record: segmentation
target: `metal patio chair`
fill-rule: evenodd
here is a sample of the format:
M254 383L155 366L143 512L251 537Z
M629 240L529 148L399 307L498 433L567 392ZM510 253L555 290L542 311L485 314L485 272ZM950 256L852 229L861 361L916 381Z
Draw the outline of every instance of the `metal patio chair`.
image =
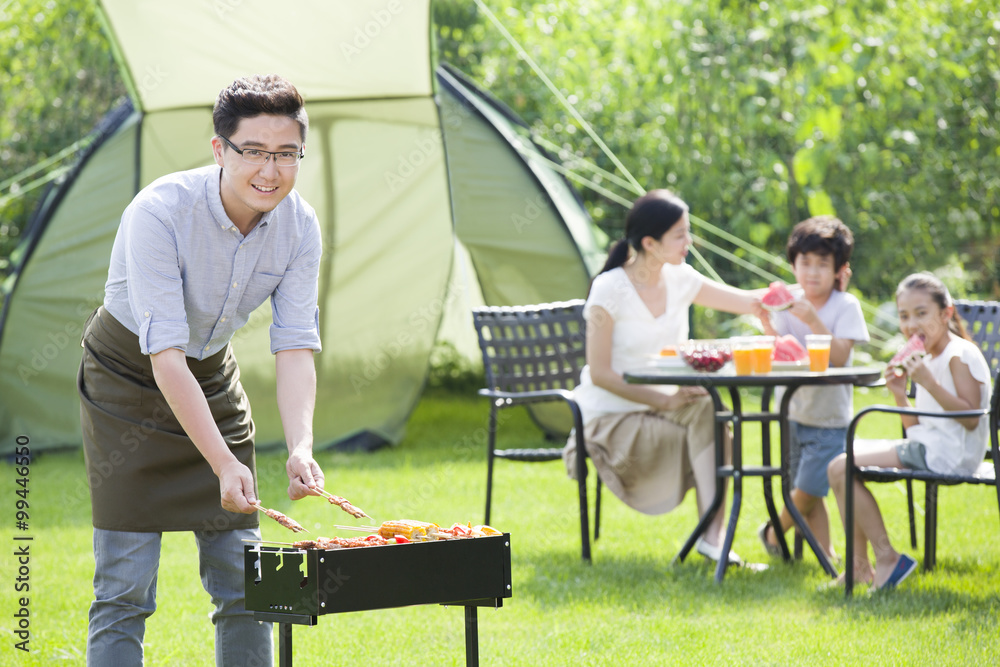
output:
M1000 314L1000 302L956 302L956 307L970 327L970 334L983 350L993 374L992 396L989 409L954 412L930 412L907 408L875 405L860 410L849 425L847 439L845 526L852 527L854 520L854 505L853 482L855 478L875 482L906 481L908 487L911 535L911 543L916 547L914 512L912 498L912 481L925 483L925 525L923 570L930 571L936 565L938 487L965 484L993 486L996 491L998 512L1000 512L1000 487L996 484L1000 475L1000 445L997 440L1000 426L1000 373L997 368L1000 357L1000 335L997 331ZM985 459L971 475L948 475L927 471L869 466L855 467L853 445L858 424L863 417L874 412L923 416L939 416L958 417L984 415L989 419L990 446ZM852 595L853 571L853 529L846 528L845 574L847 578L846 595Z
M990 301L954 300L956 312L966 323L970 336L980 347L994 375L1000 366L1000 302ZM924 509L925 551L924 570L931 570L935 564L938 487L944 483L913 478L906 478L910 541L915 550L918 546L913 481L925 481L925 490ZM910 388L910 397L914 396L915 387ZM984 464L988 467L990 451Z
M515 406L531 406L552 401L566 404L572 413L577 455L576 469L578 488L582 559L591 561L588 514L586 449L584 445L582 415L570 391L578 384L581 370L585 364L585 325L583 317L583 299L562 302L521 306L484 307L473 309L473 318L482 354L487 386L477 393L490 399L485 523L490 523L494 462L496 458L525 462L561 460L563 447L515 448L499 448L497 444L498 416L501 410ZM601 481L598 476L596 483L594 541L599 538Z

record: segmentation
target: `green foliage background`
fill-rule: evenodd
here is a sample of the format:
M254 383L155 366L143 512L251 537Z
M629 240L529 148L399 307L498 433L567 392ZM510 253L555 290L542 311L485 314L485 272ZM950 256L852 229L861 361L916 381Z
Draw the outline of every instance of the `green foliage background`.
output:
M940 270L957 296L1000 297L997 232L1000 214L1000 12L992 1L934 0L921 3L843 0L821 4L799 0L749 3L735 0L650 0L626 3L603 0L486 0L485 8L467 0L436 0L434 10L440 59L451 61L525 118L536 135L558 147L561 158L576 171L592 166L623 176L489 19L492 12L645 189L669 186L688 200L694 214L771 253L781 254L791 225L812 214L836 213L856 232L853 288L875 302L888 299L900 277L916 269ZM9 256L43 187L21 195L38 174L10 182L15 175L85 136L99 118L121 100L125 91L91 3L86 0L0 0L0 185L0 259ZM625 201L635 197L635 188L599 172L588 177L614 194L583 191L594 220L612 236L619 234ZM763 281L730 261L711 260L724 280L758 287ZM734 254L758 263L744 249L729 247Z
M486 5L646 189L669 187L688 200L693 213L762 248L781 254L791 226L812 214L835 213L856 232L853 285L874 301L890 297L898 280L911 270L951 267L945 274L957 295L995 296L998 292L997 227L1000 220L1000 13L995 3L978 1L882 2L745 2L734 0L649 0L645 2L489 0ZM614 167L480 10L470 20L463 1L439 2L439 15L466 19L457 29L442 25L442 58L451 60L524 117L538 134L563 148L566 161L577 155L611 172ZM592 214L611 235L620 231L624 208L593 192L584 193ZM716 260L716 268L730 282L761 284L737 267Z
M45 188L47 177L72 163L74 152L52 161L62 150L88 135L101 117L124 99L125 90L105 35L101 30L93 5L85 0L0 0L0 276ZM46 167L38 171L17 177L43 161Z

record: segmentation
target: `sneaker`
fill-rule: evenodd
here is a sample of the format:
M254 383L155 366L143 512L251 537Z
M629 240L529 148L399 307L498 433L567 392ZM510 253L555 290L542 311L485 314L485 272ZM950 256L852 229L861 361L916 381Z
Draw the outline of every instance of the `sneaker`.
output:
M703 538L699 538L696 543L695 548L698 553L714 562L718 562L722 558L721 547L713 546L705 542ZM730 551L728 557L728 565L742 565L743 561L734 551Z

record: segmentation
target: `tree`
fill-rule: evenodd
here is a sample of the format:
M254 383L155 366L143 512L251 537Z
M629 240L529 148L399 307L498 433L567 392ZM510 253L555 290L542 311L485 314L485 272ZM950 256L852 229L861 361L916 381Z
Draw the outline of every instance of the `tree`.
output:
M72 161L73 151L57 160L50 160L87 135L101 117L123 99L125 91L105 35L100 27L93 3L86 0L14 0L0 6L0 62L4 63L0 81L0 97L3 101L0 119L0 274L34 208L45 189L46 178L53 170ZM24 173L39 164L44 168Z
M623 5L605 0L546 1L492 0L488 7L645 188L670 187L686 198L695 214L756 245L780 255L791 226L809 215L834 212L855 230L854 285L872 299L888 299L901 276L918 269L965 266L971 294L1000 294L995 227L1000 217L1000 63L996 27L1000 14L993 4L981 1L912 3L839 1L822 5L793 0L779 3L653 1ZM486 12L479 11L485 34L476 53L458 54L466 71L528 120L537 135L563 148L565 159L615 172L615 166L544 86L510 44L499 40ZM584 196L597 222L612 235L619 234L623 207L603 195L587 191ZM720 272L730 283L760 285L760 278L729 262L715 261ZM732 248L735 256L756 262L746 249ZM608 177L597 175L596 182L614 188Z
M452 62L526 119L536 136L557 148L564 162L606 191L584 190L585 203L597 223L611 236L619 235L625 204L637 194L612 160L559 102L489 19L493 13L643 187L670 187L690 203L693 213L755 246L780 256L790 227L808 215L834 212L856 232L853 285L874 301L890 298L896 282L910 270L946 267L961 279L949 285L959 294L1000 297L1000 50L997 45L1000 10L985 0L932 0L922 3L845 0L822 4L800 0L748 3L732 0L651 0L627 4L608 0L489 0L482 6L463 0L435 0L433 7L440 58ZM22 192L45 171L11 182L14 177L86 136L97 120L123 97L125 90L92 4L86 0L0 0L0 59L5 63L0 89L0 263L8 257L43 188ZM724 279L735 284L760 285L762 279L731 260L713 262ZM759 262L749 249L726 245L738 261ZM706 240L725 245L701 229Z

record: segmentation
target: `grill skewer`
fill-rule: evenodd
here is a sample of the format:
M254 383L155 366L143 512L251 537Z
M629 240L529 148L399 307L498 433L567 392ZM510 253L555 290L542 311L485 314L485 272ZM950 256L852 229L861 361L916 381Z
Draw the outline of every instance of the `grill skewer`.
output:
M265 508L258 503L256 504L252 505L269 517L290 530L295 533L302 532L310 532L297 522L289 517L275 510Z
M362 510L352 504L344 498L330 493L319 487L314 487L313 490L328 500L330 503L338 506L344 511L356 518L372 518Z

